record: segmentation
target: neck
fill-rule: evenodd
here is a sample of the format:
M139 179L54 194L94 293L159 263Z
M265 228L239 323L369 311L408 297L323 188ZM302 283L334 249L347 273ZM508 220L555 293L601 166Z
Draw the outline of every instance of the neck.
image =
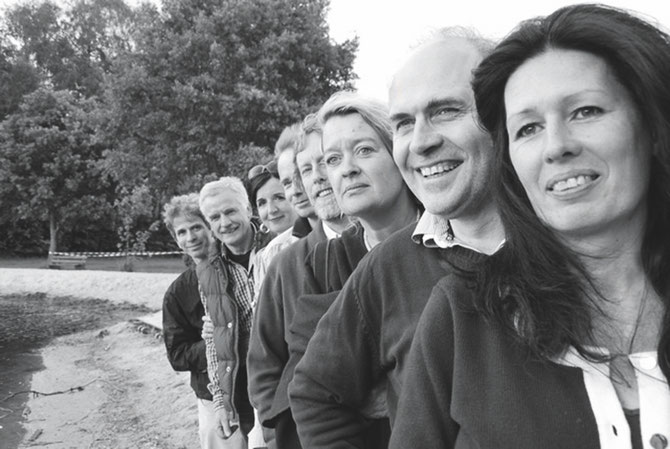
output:
M207 261L209 259L206 257L193 257L194 262L196 265L200 265L202 263Z
M477 214L473 216L461 217L449 220L455 237L460 241L488 255L492 254L497 251L498 247L505 237L504 229L497 210L494 204L491 202L480 208Z
M402 196L389 207L383 207L369 214L362 214L358 216L360 222L364 230L367 243L371 248L382 242L392 234L416 221L418 209L406 191Z
M323 223L331 229L339 234L341 234L350 224L349 218L343 215L335 219L329 220L323 220Z
M249 226L247 232L243 241L238 245L226 245L227 249L234 255L239 255L244 254L250 251L253 245L254 237L254 232L251 225Z
M311 228L314 229L319 225L319 220L317 216L315 215L311 215L307 217L307 218Z

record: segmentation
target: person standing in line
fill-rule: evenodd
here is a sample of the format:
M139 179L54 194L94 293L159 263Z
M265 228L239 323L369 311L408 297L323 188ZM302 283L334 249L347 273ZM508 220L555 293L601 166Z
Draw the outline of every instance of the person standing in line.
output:
M626 11L600 5L572 5L546 16L522 22L480 65L474 76L474 89L482 123L495 139L497 156L493 180L507 239L503 248L472 274L444 279L434 291L418 326L390 447L591 449L602 448L667 448L670 437L670 200L670 85L666 82L670 64L670 35Z
M491 43L466 30L445 30L415 50L394 77L389 94L390 117L393 128L393 157L405 181L426 210L416 225L410 225L380 243L358 265L333 304L320 321L303 357L296 368L291 391L291 405L302 444L308 448L365 447L366 419L360 412L375 386L386 379L385 397L392 426L407 364L407 357L417 321L434 285L451 270L454 263L477 264L500 247L505 236L489 189L493 154L491 138L479 125L471 86L472 71L493 47Z
M284 129L275 145L275 158L277 175L284 192L285 197L293 208L297 216L291 227L280 233L275 231L278 235L268 243L258 261L258 277L257 284L258 288L257 294L260 290L260 286L272 259L282 250L309 234L314 226L318 225L318 219L311 203L305 191L296 169L295 162L295 152L300 140L300 124L294 124Z
M217 249L206 262L197 266L196 270L205 311L203 330L207 353L208 371L219 432L230 448L247 448L247 435L254 425L254 412L248 398L247 385L246 355L248 350L254 306L254 267L259 253L274 234L261 232L259 224L252 220L252 209L244 186L240 179L233 177L224 177L218 180L208 183L201 189L199 197L200 208L218 242Z
M201 336L203 322L204 308L200 298L195 266L206 261L213 243L211 232L198 204L198 193L173 197L169 202L164 205L163 214L164 223L180 249L193 260L193 264L172 283L165 294L162 309L163 337L167 352L168 360L175 371L191 371L190 384L196 395L198 404L198 416L200 445L202 449L214 449L224 447L219 444L221 440L216 433L216 417L212 400L212 396L207 387L209 380L207 373L207 365L205 343Z
M362 258L375 246L395 232L417 221L421 207L405 183L392 157L392 131L387 107L379 102L348 91L335 93L317 112L323 131L322 141L324 162L337 201L344 213L357 220L356 224L345 230L339 238L317 244L306 260L305 289L298 301L290 330L291 338L289 342L290 358L289 365L295 366L301 358L317 324ZM368 433L367 447L386 447L390 433L383 391L383 384L379 384L364 407L363 414L372 420Z
M348 218L344 215L337 204L322 161L321 132L316 115L311 113L303 120L299 144L296 149L296 165L299 178L319 219L308 236L300 240L279 253L270 264L261 288L248 357L250 398L259 413L263 425L275 430L275 444L278 449L301 448L288 404L287 386L292 374L292 369L287 370L289 326L293 317L295 304L302 290L304 275L304 260L317 242L337 237L349 224ZM278 165L288 165L288 159Z

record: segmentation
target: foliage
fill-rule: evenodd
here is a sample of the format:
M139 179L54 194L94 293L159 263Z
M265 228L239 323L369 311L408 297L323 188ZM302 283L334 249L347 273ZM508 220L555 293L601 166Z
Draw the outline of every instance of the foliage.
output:
M6 226L8 241L0 243L0 251L45 250L47 234L52 251L60 240L72 250L108 250L118 244L125 249L154 245L163 248L171 241L167 232L152 232L162 204L173 195L196 191L206 182L223 175L244 176L249 167L268 159L280 130L316 109L334 91L350 87L357 39L335 44L329 37L325 19L329 0L163 0L160 10L148 2L132 8L123 0L75 0L65 3L54 0L36 0L11 7L0 20L0 191L0 225ZM142 204L145 216L124 210L126 202Z
M70 9L64 11L54 2L48 0L40 3L24 3L11 8L6 16L7 35L17 44L17 52L24 61L32 61L39 72L44 84L52 87L56 90L68 90L77 92L87 97L100 93L103 76L111 67L111 61L119 51L130 49L128 28L132 20L132 10L121 0L77 0Z
M329 38L325 19L327 1L269 0L171 0L164 3L162 13L147 8L136 16L144 25L132 36L137 48L117 60L112 74L107 78L105 132L110 149L106 154L106 171L123 185L136 185L144 179L162 202L177 193L183 193L201 185L205 178L230 174L242 176L248 167L240 165L239 160L246 160L252 165L270 155L270 150L283 127L295 122L314 109L336 90L348 87L354 76L351 69L357 44L355 40L336 45Z
M0 198L4 211L13 211L12 215L3 212L1 221L14 225L21 219L49 224L50 233L50 251L56 251L59 231L63 226L74 229L78 220L88 220L104 217L109 207L107 196L110 184L101 174L98 164L102 154L102 148L94 142L94 131L88 122L88 113L96 106L91 100L79 100L69 92L41 88L26 97L16 113L9 116L0 126Z
M129 190L122 186L119 197L114 203L114 207L118 214L120 219L120 225L117 230L119 239L117 246L120 251L126 253L125 260L123 267L123 271L133 271L133 264L134 256L127 253L134 252L142 252L146 250L146 244L153 232L157 230L160 224L160 220L150 221L153 215L152 200L148 187L146 185L142 185Z

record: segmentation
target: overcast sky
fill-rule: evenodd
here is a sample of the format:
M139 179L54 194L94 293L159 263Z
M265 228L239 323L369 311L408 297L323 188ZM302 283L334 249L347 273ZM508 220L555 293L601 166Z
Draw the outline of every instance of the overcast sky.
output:
M391 76L404 59L410 47L433 30L446 26L460 25L474 27L487 37L500 38L509 32L519 21L536 16L548 14L562 6L578 2L565 0L414 0L332 0L328 20L332 37L339 42L357 35L359 39L359 48L354 68L359 77L356 87L363 93L385 101ZM670 29L670 0L604 0L603 3L634 10ZM0 0L0 7L16 3L23 0ZM131 4L140 0L130 0Z
M331 8L328 19L332 36L337 42L359 35L359 51L354 67L359 79L356 84L360 92L386 101L387 90L392 74L402 62L410 47L432 30L447 26L459 25L477 28L485 37L498 38L504 37L519 21L540 15L547 15L559 7L578 2L574 1L540 0L510 0L506 1L478 0L406 0L402 1L388 0L331 0ZM610 0L599 2L636 11L666 28L670 28L670 0Z

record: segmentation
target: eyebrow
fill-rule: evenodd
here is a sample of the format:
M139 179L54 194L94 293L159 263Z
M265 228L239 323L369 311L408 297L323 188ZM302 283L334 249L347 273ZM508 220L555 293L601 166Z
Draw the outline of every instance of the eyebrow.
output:
M464 106L467 104L461 99L450 97L445 98L441 98L431 99L422 109L428 110L432 110L440 107L453 105L454 106ZM391 115L389 119L393 122L409 117L413 117L413 115L408 113L400 112Z
M374 138L367 136L363 137L361 137L351 140L353 139L348 139L347 142L354 146L354 147L362 142L374 142ZM326 148L324 146L323 152L324 154L329 151L337 151L340 149L336 149Z
M583 89L568 95L560 99L560 103L563 104L568 103L576 99L585 94L607 94L607 92L601 89ZM508 116L506 120L506 124L509 125L510 120L518 116L522 116L529 113L535 112L537 108L535 107L526 107L520 111Z

